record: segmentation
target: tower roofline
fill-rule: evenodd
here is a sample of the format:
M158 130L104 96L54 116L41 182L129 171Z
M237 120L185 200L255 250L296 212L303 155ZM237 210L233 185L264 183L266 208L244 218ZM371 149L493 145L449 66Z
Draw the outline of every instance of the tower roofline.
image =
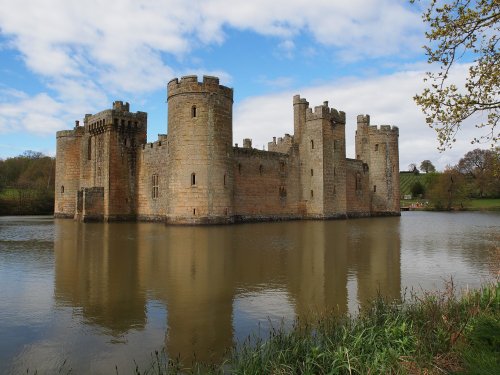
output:
M185 94L217 93L233 100L233 89L219 84L219 78L217 77L204 75L201 82L198 81L198 76L194 75L182 76L181 79L175 78L168 82L167 87L167 100L176 95Z

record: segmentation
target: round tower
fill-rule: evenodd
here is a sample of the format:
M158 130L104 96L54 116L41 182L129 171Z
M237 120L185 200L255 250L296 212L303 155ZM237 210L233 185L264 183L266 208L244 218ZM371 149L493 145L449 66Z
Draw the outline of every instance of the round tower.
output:
M233 90L219 84L219 78L204 76L202 82L198 82L197 76L186 76L179 79L173 79L168 84L167 96L168 108L168 160L169 178L168 201L168 223L224 223L233 221L233 180L232 118Z
M84 130L83 126L80 126L77 120L74 130L66 130L57 132L56 137L56 154L55 177L55 194L54 217L72 218L75 216L77 200L77 195L80 185L80 145Z
M398 145L399 131L397 127L386 125L377 126L371 125L369 116L359 115L356 136L356 158L364 161L369 167L370 190L372 191L372 195L371 210L373 214L390 215L400 215L400 209L399 166L399 154Z

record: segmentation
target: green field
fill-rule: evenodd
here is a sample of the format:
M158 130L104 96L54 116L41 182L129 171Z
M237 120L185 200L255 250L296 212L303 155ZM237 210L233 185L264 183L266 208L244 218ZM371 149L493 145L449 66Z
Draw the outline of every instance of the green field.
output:
M428 179L426 174L415 174L411 172L400 172L400 190L401 196L408 195L412 194L411 193L411 189L412 185L416 182L420 182L425 188L427 185L427 181Z

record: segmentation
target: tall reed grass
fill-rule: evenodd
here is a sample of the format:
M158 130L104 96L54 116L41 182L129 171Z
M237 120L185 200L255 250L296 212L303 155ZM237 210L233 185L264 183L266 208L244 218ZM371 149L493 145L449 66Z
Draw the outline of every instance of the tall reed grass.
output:
M185 367L179 358L169 360L164 353L154 353L150 368L142 370L136 367L136 374L297 374L448 374L454 373L469 374L500 374L500 283L496 282L485 285L476 290L468 290L458 293L451 280L443 292L427 292L419 295L413 294L403 302L388 301L379 296L355 317L328 312L301 320L297 320L291 330L285 330L282 326L272 329L268 338L252 338L234 349L221 365L205 365L197 363Z

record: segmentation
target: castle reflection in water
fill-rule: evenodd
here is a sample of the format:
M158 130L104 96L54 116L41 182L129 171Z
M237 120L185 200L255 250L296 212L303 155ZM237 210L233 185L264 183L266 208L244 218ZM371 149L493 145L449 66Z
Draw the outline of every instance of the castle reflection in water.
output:
M144 328L148 320L148 300L160 301L166 308L165 346L171 355L190 359L195 352L198 359L207 360L220 357L233 344L240 319L235 318L236 301L243 302L249 296L245 306L267 312L266 299L257 297L266 291L279 291L278 296L287 296L282 300L267 299L270 310L273 304L288 304L293 314L290 318L306 315L314 310L337 309L343 312L374 297L379 290L387 297L399 299L401 291L401 274L399 217L375 219L360 219L348 221L309 221L206 227L176 227L147 223L84 224L66 220L56 220L55 257L55 295L58 303L71 306L80 310L87 323L101 327L111 336L120 336L131 330Z

